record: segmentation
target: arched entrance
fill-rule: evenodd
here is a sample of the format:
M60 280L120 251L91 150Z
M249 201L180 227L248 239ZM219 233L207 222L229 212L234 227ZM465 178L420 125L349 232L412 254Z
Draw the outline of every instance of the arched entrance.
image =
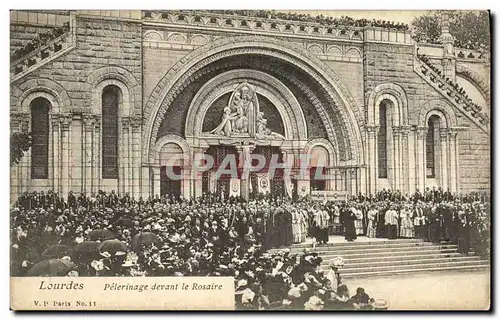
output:
M310 141L316 139L325 139L335 151L331 156L337 162L332 166L351 167L359 172L353 185L362 187L364 157L361 138L355 113L358 108L344 86L334 72L315 57L299 47L283 43L275 39L264 39L256 37L237 37L213 41L218 45L204 46L194 51L170 70L160 82L148 102L144 112L148 120L145 129L143 155L144 165L143 170L149 170L156 158L151 146L157 148L159 139L165 135L174 134L181 137L189 149L190 162L213 146L233 146L237 151L239 159L244 155L265 153L268 148L290 162L292 167L297 168L300 155L308 153L305 149ZM248 119L231 119L238 110L225 110L236 99L240 99L242 94L239 90L249 86L256 93L251 113L247 115ZM192 167L188 169L185 165L184 175L189 177L190 182L189 196L198 196L211 189L210 173L199 173ZM279 184L260 176L263 185L292 191L306 184L309 191L309 180L298 183L296 187L284 176ZM255 182L251 179L240 183L243 194L254 189ZM242 123L247 123L248 127L242 128ZM266 124L258 129L261 122ZM148 189L146 184L143 189Z

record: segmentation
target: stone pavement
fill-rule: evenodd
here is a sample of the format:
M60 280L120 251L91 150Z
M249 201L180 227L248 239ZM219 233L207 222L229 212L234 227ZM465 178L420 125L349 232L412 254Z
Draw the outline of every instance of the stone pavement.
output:
M391 277L365 278L361 279L351 278L345 280L344 282L348 287L351 295L355 294L356 287L363 287L368 294L375 299L380 298L389 301L389 310L485 310L489 308L490 300L490 276L489 272L479 271L474 272L441 272L426 274L422 274L400 275Z

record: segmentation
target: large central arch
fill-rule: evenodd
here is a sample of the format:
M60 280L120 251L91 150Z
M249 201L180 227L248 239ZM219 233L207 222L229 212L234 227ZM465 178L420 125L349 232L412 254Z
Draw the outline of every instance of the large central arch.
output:
M271 38L255 36L238 36L236 37L218 39L192 52L183 58L166 73L153 91L145 107L146 126L144 132L143 159L146 164L158 135L159 128L166 111L182 89L189 83L188 79L200 69L221 59L232 56L257 54L280 59L307 73L317 81L328 96L329 100L334 102L339 111L342 124L345 128L344 132L347 143L344 151L346 155L345 159L352 164L364 165L364 155L359 125L361 113L346 87L332 69L327 66L316 57L297 45ZM326 107L319 104L314 104L318 108L324 107L318 110L321 117L328 119L329 117Z

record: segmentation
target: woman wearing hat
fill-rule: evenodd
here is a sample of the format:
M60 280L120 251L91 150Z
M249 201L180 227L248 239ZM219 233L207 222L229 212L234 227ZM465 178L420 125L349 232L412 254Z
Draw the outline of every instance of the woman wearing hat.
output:
M341 257L335 257L329 261L329 265L330 269L328 271L325 275L325 278L329 280L328 284L327 289L336 292L338 287L341 283L341 277L339 271L338 272L339 267L343 266L344 262L343 258Z

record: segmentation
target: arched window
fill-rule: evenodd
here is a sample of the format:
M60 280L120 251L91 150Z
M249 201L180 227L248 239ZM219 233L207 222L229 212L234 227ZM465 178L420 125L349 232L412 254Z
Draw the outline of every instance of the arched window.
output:
M434 115L429 118L428 123L428 129L426 137L426 178L436 178L436 151L438 143L439 137L439 116Z
M31 179L48 179L48 165L49 143L49 112L51 105L47 99L40 97L33 100L30 105L31 111L31 131L32 135L31 158Z
M118 118L118 108L121 96L121 92L118 87L111 85L104 88L102 94L102 179L118 179Z
M379 108L379 128L377 140L378 142L378 178L388 178L388 173L387 166L388 168L387 147L387 108L386 103L382 102Z

